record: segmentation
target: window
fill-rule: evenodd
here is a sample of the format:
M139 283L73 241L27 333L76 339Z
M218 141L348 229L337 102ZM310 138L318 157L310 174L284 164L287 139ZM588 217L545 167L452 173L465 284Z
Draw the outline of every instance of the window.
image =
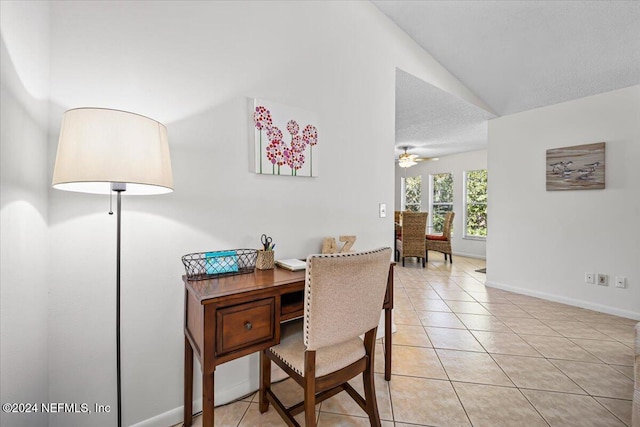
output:
M405 182L404 195L405 197L404 210L415 212L419 212L421 209L421 176L416 176L412 177L405 178Z
M444 217L446 213L453 210L453 178L451 173L443 173L439 174L431 175L431 207L429 215L429 224L433 233L442 233L443 231Z
M465 237L485 238L487 235L487 170L466 171L464 180L465 186L465 209L464 207L465 216L464 220L465 226Z

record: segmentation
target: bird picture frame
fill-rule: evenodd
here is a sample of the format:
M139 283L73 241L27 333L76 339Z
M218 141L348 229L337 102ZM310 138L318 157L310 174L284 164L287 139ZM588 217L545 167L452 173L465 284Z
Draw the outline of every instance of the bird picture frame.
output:
M550 149L546 151L546 191L605 189L605 142Z

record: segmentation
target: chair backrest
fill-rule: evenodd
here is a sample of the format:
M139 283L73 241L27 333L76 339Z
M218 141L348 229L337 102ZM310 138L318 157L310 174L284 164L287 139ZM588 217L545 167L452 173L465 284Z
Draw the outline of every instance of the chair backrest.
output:
M373 251L335 254L310 255L307 259L306 281L305 286L304 344L308 350L315 350L319 348L343 342L349 339L357 337L378 325L384 299L392 254L391 248L380 248Z
M402 248L403 256L411 256L424 257L426 249L425 234L426 236L426 225L428 213L424 212L411 212L407 211L403 213L402 232Z
M450 211L445 214L443 232L443 236L447 237L450 241L451 235L451 233L452 225L455 214L453 211Z
M428 213L426 212L410 212L408 211L403 213L402 232L402 238L403 242L414 239L417 240L424 240L426 229L426 225Z

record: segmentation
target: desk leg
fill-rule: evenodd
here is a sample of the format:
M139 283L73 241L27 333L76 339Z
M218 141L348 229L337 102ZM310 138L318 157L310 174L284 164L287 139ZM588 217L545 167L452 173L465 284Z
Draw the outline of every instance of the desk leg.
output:
M385 380L389 381L391 379L392 341L392 309L388 308L385 311L385 370Z
M184 427L188 427L192 425L193 385L193 350L187 337L185 335L184 369Z
M209 374L203 373L202 383L203 393L203 398L202 427L214 427L214 371Z
M260 388L258 393L259 395L259 409L260 413L266 413L269 407L269 403L266 397L266 390L271 388L271 362L265 353L266 353L266 350L263 350L258 353L260 353Z

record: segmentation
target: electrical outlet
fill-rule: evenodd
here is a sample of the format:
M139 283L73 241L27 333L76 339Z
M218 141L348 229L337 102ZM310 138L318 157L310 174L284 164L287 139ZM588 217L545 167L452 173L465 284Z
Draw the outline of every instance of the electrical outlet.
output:
M380 203L379 206L379 217L381 218L385 218L386 216L386 204L384 203Z
M597 284L603 286L608 286L608 275L604 274L597 274Z
M595 284L595 273L585 273L584 278L584 282L587 283L591 284Z
M621 276L616 276L615 279L615 284L617 288L626 288L626 278Z

